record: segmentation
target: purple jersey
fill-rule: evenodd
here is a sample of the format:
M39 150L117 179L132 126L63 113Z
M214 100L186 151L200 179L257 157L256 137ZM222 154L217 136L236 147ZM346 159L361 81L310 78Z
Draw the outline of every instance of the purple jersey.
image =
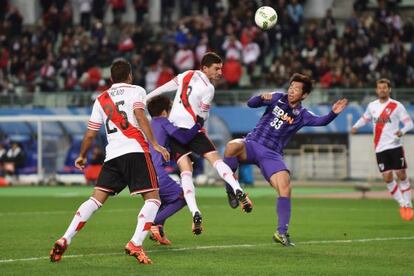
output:
M169 137L172 137L184 145L193 139L201 128L200 124L195 124L191 129L187 129L179 128L173 124L165 117L154 117L151 122L151 126L155 137L157 141L160 145L164 147L168 146ZM156 170L157 174L159 177L168 175L164 168L164 160L162 156L159 152L155 151L151 144L150 149L152 160Z
M337 115L332 111L328 114L324 116L316 116L305 108L300 105L294 108L289 107L287 94L275 92L271 100L269 101L265 101L259 96L252 97L247 103L249 107L254 108L264 106L268 106L254 129L246 136L246 140L250 140L255 141L264 146L277 152L282 153L283 149L288 143L295 133L305 126L323 126L329 124Z

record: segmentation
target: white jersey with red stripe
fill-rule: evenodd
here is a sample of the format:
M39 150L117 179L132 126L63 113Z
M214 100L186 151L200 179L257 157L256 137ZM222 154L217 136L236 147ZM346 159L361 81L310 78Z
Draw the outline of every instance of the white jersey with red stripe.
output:
M412 121L404 106L399 102L390 98L385 102L381 103L379 99L369 103L365 112L361 118L355 123L354 127L359 128L371 121L373 125L374 133L374 144L376 152L381 152L385 150L401 147L401 139L396 134L400 129L400 122L407 126L408 125L412 125ZM403 130L403 134L410 129L408 128L407 130Z
M215 90L209 79L207 77L202 71L196 70L190 70L175 76L174 81L178 87L176 92L169 119L172 122L178 127L185 128L190 128L194 126L197 115L205 119L205 121L208 117Z
M123 83L117 83L112 85L109 89L101 93L95 101L88 125L88 129L98 131L101 126L104 126L108 143L106 147L106 155L105 162L112 159L128 153L141 152L148 152L148 144L143 133L140 129L134 113L135 108L145 109L146 101L146 92L142 87Z

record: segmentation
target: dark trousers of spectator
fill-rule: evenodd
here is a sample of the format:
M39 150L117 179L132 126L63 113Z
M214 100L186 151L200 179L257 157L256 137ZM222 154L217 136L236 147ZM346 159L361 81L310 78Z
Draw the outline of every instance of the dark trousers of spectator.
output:
M91 17L91 13L89 12L87 13L81 13L81 22L80 22L82 27L86 30L89 30L90 29Z
M135 10L136 14L135 20L137 25L142 25L142 24L144 20L144 15L146 14L147 10L145 9L137 9Z

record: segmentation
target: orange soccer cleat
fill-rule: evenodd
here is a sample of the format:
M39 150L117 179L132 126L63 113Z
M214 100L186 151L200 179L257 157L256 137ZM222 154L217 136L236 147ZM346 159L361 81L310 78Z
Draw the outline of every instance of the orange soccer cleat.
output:
M125 247L125 253L136 258L139 263L146 264L152 264L152 260L147 256L142 246L138 246L134 245L132 241L129 241Z
M167 239L163 230L162 225L152 225L150 229L151 234L150 237L151 240L158 241L159 244L164 245L171 245L171 241Z
M50 252L50 261L53 262L58 262L61 260L62 256L68 247L66 238L64 238L62 237L55 242L53 247Z
M411 207L405 207L405 220L408 221L412 220L414 215L413 212L413 208Z

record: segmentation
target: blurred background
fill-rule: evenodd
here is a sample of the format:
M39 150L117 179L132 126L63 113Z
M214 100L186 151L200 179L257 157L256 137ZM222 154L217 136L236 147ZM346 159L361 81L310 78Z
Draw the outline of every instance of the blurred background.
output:
M357 136L348 135L349 128L363 113L368 102L375 99L375 80L384 77L392 81L392 98L401 101L414 119L414 0L361 0L351 1L329 0L215 0L0 0L0 185L83 183L93 183L104 157L105 135L101 133L89 155L90 170L83 174L73 167L95 96L111 86L109 66L115 57L124 57L132 63L135 84L143 87L149 92L186 70L197 68L203 54L207 51L217 51L224 59L223 77L216 87L216 94L208 126L209 133L222 153L227 140L244 136L253 129L264 109L247 109L246 102L250 97L259 93L286 89L290 75L296 71L310 75L316 80L315 89L303 104L317 115L327 114L333 102L344 97L349 99L350 106L328 126L302 129L285 150L285 159L295 181L333 183L339 181L370 183L381 179L376 166L371 125L364 127ZM263 32L254 25L254 12L262 5L272 6L280 16L275 27ZM260 173L254 166L242 166L239 175L241 182L247 185L266 185ZM202 161L195 159L197 185L218 183L216 175ZM410 132L404 138L409 175L414 175L414 136ZM171 164L170 170L173 174L176 168Z

